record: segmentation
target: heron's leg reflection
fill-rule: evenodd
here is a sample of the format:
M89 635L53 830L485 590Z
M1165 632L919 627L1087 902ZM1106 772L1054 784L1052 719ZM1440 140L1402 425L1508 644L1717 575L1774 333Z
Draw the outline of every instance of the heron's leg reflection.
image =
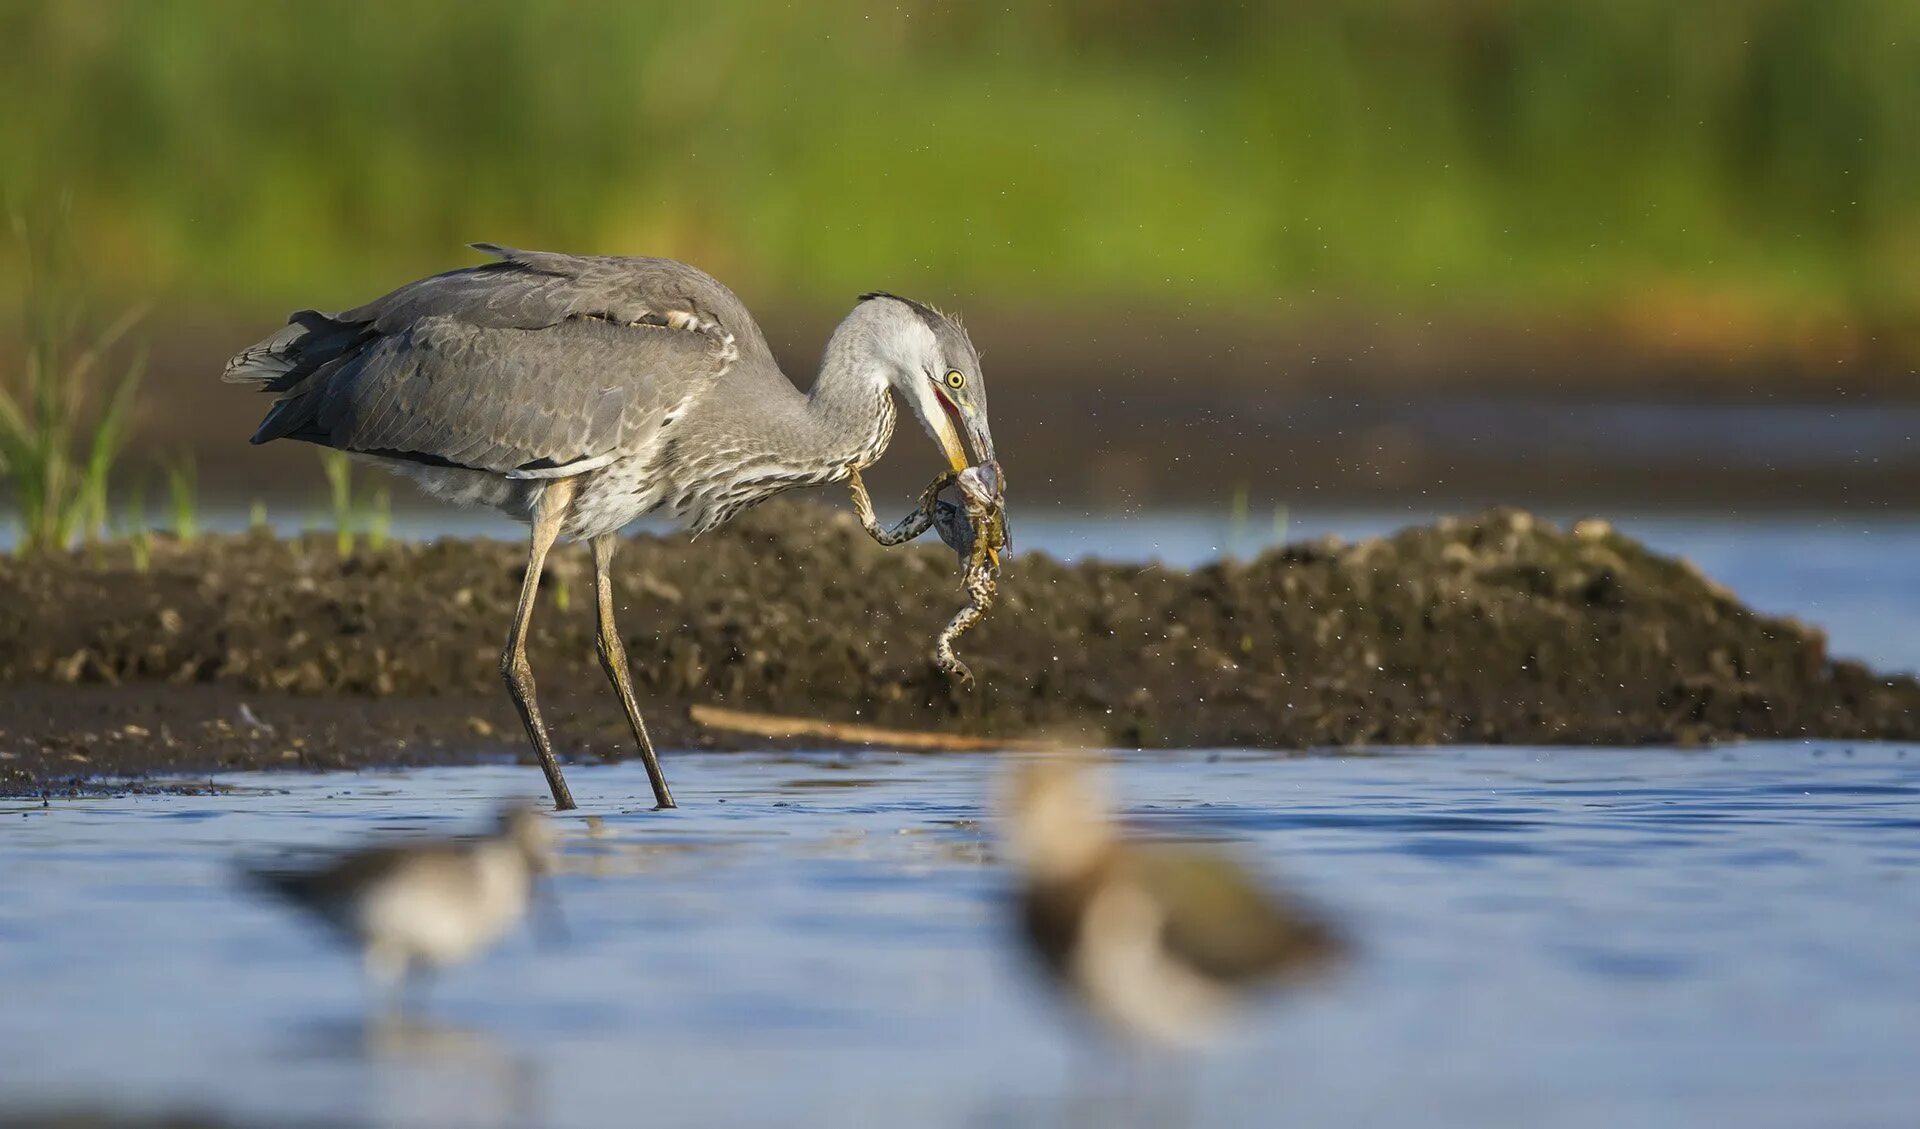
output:
M597 647L602 666L620 698L639 748L659 809L675 808L675 804L637 704L632 685L629 662L624 643L616 626L611 585L610 562L617 544L617 534L606 534L593 539L591 543L595 574L598 625L597 632Z
M538 755L557 810L570 810L576 807L555 756L535 698L535 683L526 655L525 638L537 596L545 560L559 533L576 487L571 479L558 479L547 485L535 505L529 556L516 612L501 660L501 671L512 699Z
M907 515L892 527L883 529L879 523L870 498L858 470L849 473L848 481L857 517L868 534L883 546L897 545L915 539L933 526L939 493L955 481L955 471L943 472L923 491L918 508Z

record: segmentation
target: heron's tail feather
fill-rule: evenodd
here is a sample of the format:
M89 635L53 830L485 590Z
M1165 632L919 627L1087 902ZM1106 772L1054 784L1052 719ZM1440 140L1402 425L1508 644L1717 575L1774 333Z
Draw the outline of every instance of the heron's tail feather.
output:
M306 334L302 327L290 325L269 338L243 350L228 361L222 375L223 382L261 386L270 385L299 366L299 357L289 350L293 343Z
M306 310L293 314L288 325L271 336L239 352L227 362L222 376L223 382L250 385L265 391L285 391L331 360L349 351L364 339L364 326L340 322L318 311Z

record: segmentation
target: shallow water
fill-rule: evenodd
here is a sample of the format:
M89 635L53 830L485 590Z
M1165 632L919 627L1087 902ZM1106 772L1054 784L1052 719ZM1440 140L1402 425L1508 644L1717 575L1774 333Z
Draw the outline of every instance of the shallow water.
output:
M1344 916L1364 952L1344 976L1264 1011L1230 1043L1174 1078L1128 1080L1079 1042L1007 946L983 805L996 763L987 756L679 754L670 761L681 810L654 814L638 766L576 767L569 776L588 816L571 815L558 896L568 937L543 945L523 935L436 983L420 1025L368 1030L352 960L278 907L251 899L232 880L234 859L279 847L348 843L376 833L466 830L501 797L537 795L538 773L516 765L382 774L226 778L241 791L223 795L0 804L0 1109L209 1110L235 1119L446 1126L623 1124L1581 1126L1908 1126L1920 1119L1920 966L1912 947L1920 910L1920 747L1755 744L1708 752L1458 748L1341 758L1193 752L1128 756L1119 776L1134 822L1153 833L1232 839L1265 868Z

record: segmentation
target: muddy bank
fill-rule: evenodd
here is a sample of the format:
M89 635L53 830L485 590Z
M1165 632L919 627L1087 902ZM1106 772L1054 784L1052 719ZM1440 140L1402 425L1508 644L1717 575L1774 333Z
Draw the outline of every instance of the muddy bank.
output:
M1597 522L1565 532L1511 510L1411 529L1378 541L1303 544L1190 572L1019 556L1004 579L999 608L961 647L980 682L962 689L931 666L931 638L960 602L952 556L935 545L882 550L845 514L803 503L771 503L705 539L637 537L620 552L616 594L639 688L666 746L741 740L700 733L684 716L689 703L1001 736L1043 734L1121 745L1293 747L1452 741L1614 743L1792 736L1920 738L1920 684L1830 659L1817 629L1753 613L1684 563L1660 557ZM290 542L252 534L156 546L144 572L119 545L62 558L0 561L0 782L16 792L101 773L432 762L518 755L520 741L497 681L497 649L517 593L521 547L482 540L394 546L341 559L329 538ZM622 755L618 713L593 654L590 571L584 550L567 547L549 565L531 655L559 742L575 754Z

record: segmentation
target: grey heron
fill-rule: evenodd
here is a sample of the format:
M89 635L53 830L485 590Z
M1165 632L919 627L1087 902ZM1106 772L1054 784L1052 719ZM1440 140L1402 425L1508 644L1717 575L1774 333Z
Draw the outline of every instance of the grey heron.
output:
M433 497L495 508L532 526L528 562L502 657L502 675L540 761L557 809L575 807L539 711L524 644L545 559L557 539L589 541L595 574L598 654L626 712L660 808L674 803L635 697L624 645L615 624L609 568L619 530L644 513L667 510L698 535L778 492L850 479L862 521L876 537L896 538L916 521L881 532L859 483L859 471L880 457L894 432L897 396L938 443L952 474L977 463L999 478L978 354L959 323L927 305L880 291L863 296L832 334L811 390L803 393L782 373L759 327L731 290L697 268L669 259L559 254L474 244L498 260L423 278L360 307L337 313L296 312L285 328L229 360L223 379L277 395L251 442L294 439L342 450L408 475Z

